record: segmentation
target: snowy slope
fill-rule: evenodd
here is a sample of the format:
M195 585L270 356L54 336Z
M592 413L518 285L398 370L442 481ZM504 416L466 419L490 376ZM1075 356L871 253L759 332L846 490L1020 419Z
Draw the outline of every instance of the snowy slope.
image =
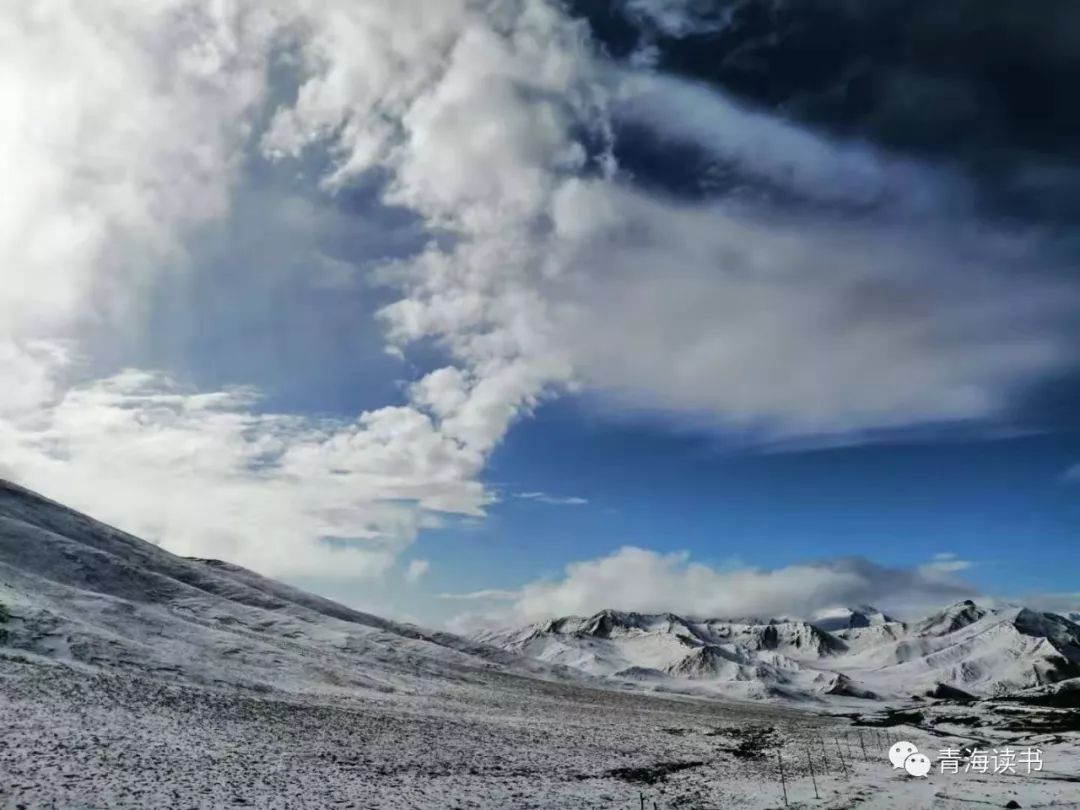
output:
M879 689L891 693L923 693L943 684L977 695L1012 693L1080 675L1080 626L1054 614L1036 612L1025 608L1011 607L991 610L967 601L952 606L917 624L899 638L864 647L853 653L845 662L845 671L854 678L877 684Z
M217 561L184 559L11 484L0 482L0 602L7 604L13 617L5 625L7 650L91 669L104 668L179 677L195 683L293 691L339 691L362 688L384 691L431 689L436 678L475 678L493 667L552 675L552 667L451 635L431 632L366 614L265 578L243 568Z
M729 696L807 698L829 695L894 698L933 694L947 687L974 695L1013 693L1080 676L1080 626L1063 617L1016 607L989 609L966 600L910 626L868 606L830 610L807 622L788 619L756 622L688 619L671 614L645 615L607 610L590 617L570 617L514 630L481 633L476 639L541 660L574 666L591 674L646 682L667 687L692 686L696 692L704 686Z

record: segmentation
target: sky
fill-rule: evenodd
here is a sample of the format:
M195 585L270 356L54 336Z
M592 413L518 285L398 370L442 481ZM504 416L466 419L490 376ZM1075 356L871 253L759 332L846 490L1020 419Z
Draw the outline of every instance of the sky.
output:
M852 3L842 0L168 0L41 0L0 9L0 273L0 474L182 555L229 560L373 612L462 632L609 608L719 616L808 616L827 608L870 603L908 617L966 597L1080 609L1080 213L1080 116L1071 96L1080 74L1080 10L1070 0Z

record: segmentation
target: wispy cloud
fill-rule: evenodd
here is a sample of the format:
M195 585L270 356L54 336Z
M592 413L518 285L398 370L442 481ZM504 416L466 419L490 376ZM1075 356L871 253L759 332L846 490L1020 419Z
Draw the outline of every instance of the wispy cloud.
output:
M553 495L543 492L525 492L521 493L516 493L512 496L517 499L526 500L556 506L584 506L590 502L586 499L581 497L571 496L559 496Z
M521 591L489 589L465 593L445 593L439 594L438 598L449 600L472 601L482 601L486 600L497 601L505 601L517 599L522 595Z
M945 574L956 573L970 569L974 565L973 561L962 559L956 554L951 552L943 552L934 555L930 562L920 566L920 570L930 573L938 573Z

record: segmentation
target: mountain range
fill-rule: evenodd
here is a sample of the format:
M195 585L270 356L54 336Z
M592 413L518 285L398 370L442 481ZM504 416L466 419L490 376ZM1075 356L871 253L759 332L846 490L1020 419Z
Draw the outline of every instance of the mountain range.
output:
M696 619L672 614L643 614L605 610L589 617L567 617L514 629L481 632L475 640L550 663L568 665L595 676L667 690L710 691L736 698L779 698L812 699L832 695L859 698L905 699L931 697L969 698L1010 694L1049 687L1080 676L1080 624L1065 616L1017 606L987 607L966 599L915 623L903 622L867 605L826 611L808 620L785 618Z

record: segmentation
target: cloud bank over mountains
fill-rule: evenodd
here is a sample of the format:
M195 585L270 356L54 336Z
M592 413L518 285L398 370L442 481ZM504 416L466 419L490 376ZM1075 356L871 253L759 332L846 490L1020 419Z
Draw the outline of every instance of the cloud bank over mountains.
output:
M0 216L0 377L0 463L3 474L182 553L230 558L271 575L382 576L421 530L461 516L480 516L494 497L480 482L487 459L513 424L546 399L568 391L594 391L605 409L643 408L772 437L853 434L944 421L1002 417L1017 391L1075 362L1074 324L1080 291L1061 276L1059 245L1037 229L1007 227L981 216L969 178L948 166L815 130L745 106L710 86L604 55L586 22L546 0L297 0L86 4L56 0L0 11L0 140L10 189ZM360 184L379 183L384 204L418 216L429 239L424 249L383 262L369 277L396 300L377 312L389 352L438 356L393 402L348 419L265 411L251 389L192 390L182 369L103 368L95 359L109 329L151 330L148 301L164 276L191 272L194 244L227 219L247 164L298 166L310 193L339 197ZM654 183L626 152L635 143L668 155L706 155L712 183L692 197ZM674 591L718 584L686 562L624 549L604 566L645 565ZM837 594L856 596L891 576L840 563L818 571ZM522 612L540 598L571 610L597 570L582 567L561 585L522 597ZM690 4L638 4L669 32L688 31ZM918 594L936 593L940 581L926 573L897 580ZM781 576L730 591L772 593Z
M957 566L942 566L938 561L916 568L889 568L864 559L854 558L791 565L768 570L740 566L716 567L693 561L687 553L663 554L629 545L601 558L570 563L559 578L538 580L515 592L478 592L473 594L447 595L443 598L481 601L496 605L485 611L468 611L457 616L451 626L460 631L518 626L570 615L587 616L609 608L650 614L671 612L703 618L788 617L808 619L823 609L872 603L903 614L918 615L920 610L975 595L977 591L954 576Z

